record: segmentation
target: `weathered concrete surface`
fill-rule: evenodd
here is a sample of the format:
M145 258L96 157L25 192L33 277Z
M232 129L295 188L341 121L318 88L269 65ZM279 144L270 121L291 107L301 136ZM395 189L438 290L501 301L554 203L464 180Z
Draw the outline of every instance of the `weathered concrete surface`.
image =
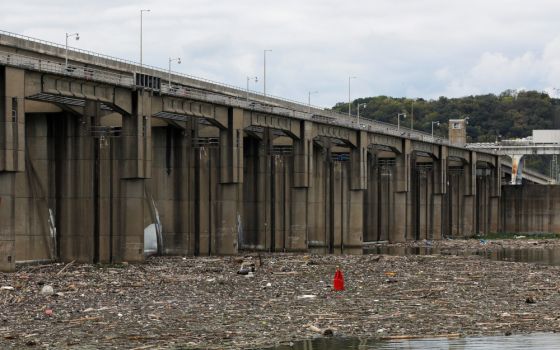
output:
M560 233L560 186L556 185L545 185L525 184L521 186L509 185L502 186L501 215L502 224L501 231L522 233L527 232L549 232Z

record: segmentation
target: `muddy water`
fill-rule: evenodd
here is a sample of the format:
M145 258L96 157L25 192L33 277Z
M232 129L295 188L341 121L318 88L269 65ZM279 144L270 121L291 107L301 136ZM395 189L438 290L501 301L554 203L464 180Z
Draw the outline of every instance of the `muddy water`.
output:
M364 254L412 255L431 255L435 254L448 255L476 255L483 256L491 260L523 262L553 265L560 265L560 248L521 248L486 246L482 244L480 249L462 249L444 248L442 249L430 247L409 247L387 246L374 246L364 249Z
M477 350L485 349L508 350L525 350L530 349L551 350L560 348L560 334L546 334L537 334L502 336L478 337L470 337L451 339L425 339L394 341L377 341L360 339L344 338L321 338L279 346L272 349L279 350L345 350L356 349L363 350L367 349L378 350L385 350L389 349L398 350L432 349Z

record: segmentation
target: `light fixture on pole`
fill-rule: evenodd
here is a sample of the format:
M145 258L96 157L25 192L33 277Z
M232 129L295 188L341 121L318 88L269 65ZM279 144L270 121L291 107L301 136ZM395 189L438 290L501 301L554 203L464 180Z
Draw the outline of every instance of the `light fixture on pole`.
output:
M253 77L247 76L246 94L246 96L247 104L249 101L249 84L250 80L254 80L255 83L259 82L258 81L258 77L256 76Z
M171 58L170 56L169 61L169 65L168 78L169 88L171 88L171 64L173 61L177 61L178 64L181 64L181 58Z
M66 71L68 68L68 38L76 36L74 37L76 38L74 39L79 40L79 33L70 33L72 34L66 33L65 50L65 65Z
M400 118L402 115L403 119L406 119L406 113L398 113L397 118L398 123L397 124L398 130L400 130Z
M317 91L309 91L308 94L308 113L311 113L311 94L315 94L319 92Z
M143 12L150 12L150 10L148 9L141 9L140 12L140 64L141 68L143 64Z
M272 52L272 50L270 49L265 49L263 52L264 58L264 62L263 86L263 92L265 98L266 96L266 53L268 52Z
M348 102L349 100L348 107L348 116L351 117L351 79L355 79L358 77L354 76L349 76L348 79Z
M440 124L440 122L438 121L433 121L431 122L432 136L432 140L434 137L434 123L437 126L441 125Z
M364 108L365 109L367 105L367 103L358 103L357 108L357 124L360 129L360 108Z

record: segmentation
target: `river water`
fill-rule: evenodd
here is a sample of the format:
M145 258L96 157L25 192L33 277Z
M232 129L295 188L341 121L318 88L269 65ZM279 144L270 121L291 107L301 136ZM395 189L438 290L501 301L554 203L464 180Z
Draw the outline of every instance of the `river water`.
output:
M412 255L429 255L433 254L452 255L477 255L485 257L492 260L521 262L553 265L560 266L560 248L557 247L553 248L524 248L498 247L494 246L490 247L483 246L479 249L460 249L446 248L442 250L432 247L413 247L385 246L382 245L378 246L372 246L364 249L364 254Z
M414 350L418 349L473 350L489 349L504 350L525 350L532 349L547 350L560 349L560 334L548 333L539 333L535 334L504 336L470 337L450 339L424 339L393 341L378 341L363 339L333 338L319 338L286 345L282 345L272 349L279 350L364 350L368 349L377 350Z

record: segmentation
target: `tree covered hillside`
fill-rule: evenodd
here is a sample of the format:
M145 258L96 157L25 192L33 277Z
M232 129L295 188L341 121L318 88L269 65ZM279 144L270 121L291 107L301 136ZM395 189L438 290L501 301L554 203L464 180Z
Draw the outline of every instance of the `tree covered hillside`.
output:
M533 129L549 129L560 128L559 118L560 114L560 99L551 98L547 93L532 91L520 91L508 90L498 95L491 94L458 98L451 98L441 97L436 100L397 98L382 96L357 99L353 101L352 113L356 115L356 105L365 103L367 107L359 109L361 117L397 124L397 113L407 113L406 119L401 119L401 126L411 127L411 112L413 107L414 129L431 132L431 122L438 120L441 124L434 129L435 135L447 137L447 120L469 117L469 123L467 128L468 142L492 142L497 140L500 136L504 139L523 138L531 135ZM548 174L549 157L531 157L526 160L528 165ZM338 103L333 109L346 113L348 109L348 103Z

